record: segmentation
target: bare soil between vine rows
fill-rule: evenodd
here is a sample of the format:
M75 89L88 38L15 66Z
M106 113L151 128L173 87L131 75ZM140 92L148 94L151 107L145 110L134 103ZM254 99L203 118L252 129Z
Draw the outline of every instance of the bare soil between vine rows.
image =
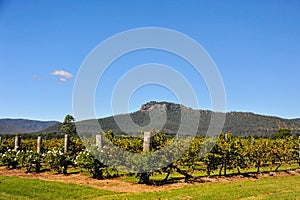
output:
M128 192L132 193L141 192L157 192L162 191L182 188L186 186L203 184L211 182L230 182L234 181L255 180L266 177L275 177L298 176L300 177L300 169L275 172L268 172L256 174L257 173L252 173L240 175L225 176L203 177L197 177L190 179L186 182L184 179L170 180L166 183L159 186L157 182L152 185L146 185L134 183L123 181L119 178L100 180L94 179L80 173L76 174L70 174L66 175L60 174L54 174L49 172L35 173L25 173L24 170L18 169L9 169L9 170L4 167L0 167L0 176L14 176L24 178L41 179L39 180L53 181L78 184L84 186L88 186L95 187L101 189L113 191L118 192Z

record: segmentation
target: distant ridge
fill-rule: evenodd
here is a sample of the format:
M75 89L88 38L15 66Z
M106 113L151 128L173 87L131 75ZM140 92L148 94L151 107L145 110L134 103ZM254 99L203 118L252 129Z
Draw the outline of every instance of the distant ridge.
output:
M145 130L153 128L158 130L159 122L163 121L163 114L166 113L167 118L166 122L161 130L161 132L172 135L172 134L176 134L179 128L181 117L181 112L184 110L188 115L191 121L195 119L195 115L200 113L199 126L197 131L198 135L205 135L208 128L212 111L206 110L196 110L180 104L165 102L151 101L141 106L140 110L129 114L124 114L98 119L98 121L101 126L102 130L107 130L111 129L116 134L124 134L124 130L129 134L135 134L140 131L131 126L125 126L122 131L116 123L114 119L116 119L120 122L126 124L128 123L124 120L129 117L137 124L145 128ZM249 112L227 112L223 132L231 132L237 136L269 136L277 132L281 128L285 128L290 129L292 133L300 133L300 119L285 119L274 116L269 116L261 115ZM95 124L95 120L84 120L77 123L81 130L87 133L94 134L99 133L99 124ZM61 123L56 122L57 123L42 130L36 132L38 133L60 133ZM155 117L157 123L153 123L149 127L150 120L149 113L154 110L156 114ZM192 132L188 123L183 129L188 134Z
M300 118L294 118L296 119L291 119L291 121L295 123L300 125Z
M3 119L0 119L0 134L15 134L26 133L30 133L43 130L52 126L60 122L55 121L40 121L36 120L20 119L14 119L7 118Z
M300 120L293 120L280 118L275 116L271 116L261 115L249 112L227 112L223 132L231 132L235 135L240 136L268 136L272 134L277 132L281 128L285 128L289 129L294 133L300 132ZM155 110L160 110L167 113L167 121L165 125L161 131L165 133L173 134L177 132L179 126L181 114L181 110L185 109L186 112L190 113L190 120L192 120L196 112L200 113L198 132L199 135L205 135L207 131L209 124L212 111L206 110L197 110L184 106L184 105L167 102L161 102L151 101L147 103L142 105L139 111L134 112L130 114L118 115L114 118L123 118L129 115L135 123L145 126L150 123L149 112ZM114 121L113 117L106 117L108 118L99 119L99 122L103 130L112 129L116 133L122 133L122 130L120 130ZM133 132L136 130L130 130L130 127L126 127L128 132ZM188 126L185 127L186 133L190 131ZM84 122L88 125L88 120ZM159 117L156 121L160 121Z

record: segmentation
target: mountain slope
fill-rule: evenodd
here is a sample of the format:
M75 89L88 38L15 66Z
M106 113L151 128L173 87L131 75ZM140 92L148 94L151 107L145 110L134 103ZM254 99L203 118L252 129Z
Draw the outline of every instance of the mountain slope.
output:
M226 114L226 120L225 125L223 131L225 132L229 132L229 131L237 135L243 135L241 136L252 135L270 135L276 132L281 128L285 128L289 129L293 132L300 132L300 124L295 124L292 120L279 118L280 117L270 116L260 115L252 113L238 112L231 112Z
M294 132L300 132L300 124L296 124L294 121L277 117L260 115L252 113L240 112L230 112L226 114L225 125L224 123L223 132L231 132L235 135L243 136L256 135L270 135L276 132L281 128L287 128ZM207 110L194 110L181 105L165 102L149 102L149 103L142 105L140 110L131 114L130 115L135 122L141 125L145 125L149 123L150 119L149 116L149 112L153 109L162 109L162 113L163 112L167 111L167 120L162 130L162 132L174 134L178 131L181 119L181 110L185 108L185 112L189 113L189 120L194 120L193 118L197 112L200 113L199 125L198 130L198 134L205 135L207 131L209 124L212 112ZM114 122L113 117L101 119L99 121L102 126L105 130L110 128L116 132L122 132ZM188 126L182 128L188 133L192 131ZM127 128L129 132L135 130L130 130L130 127ZM118 118L122 118L122 116L115 116ZM155 120L161 121L159 117ZM156 128L154 123L154 126L151 128Z
M295 123L300 125L300 118L294 118L296 119L291 119L291 121Z
M129 114L117 115L113 117L109 117L96 120L89 120L81 121L76 123L77 129L90 134L95 134L100 132L99 123L101 126L102 130L107 130L111 129L116 134L123 134L124 130L128 134L135 134L143 128L148 131L152 128L161 130L161 132L168 134L176 134L181 124L181 113L184 111L188 116L182 128L187 135L193 132L191 122L197 119L197 114L200 114L198 131L196 132L200 135L205 135L207 131L212 113L212 111L206 110L196 110L177 104L166 102L159 102L151 101L141 106L140 110ZM246 112L230 112L226 114L225 125L224 123L223 132L231 132L235 135L243 136L260 135L268 136L276 132L281 128L285 128L290 129L293 133L300 132L300 124L295 123L295 120L284 119L273 116L267 116ZM39 132L41 133L51 133L55 132L59 133L60 131L61 124L56 124L55 126L51 126L45 130ZM128 117L136 124L140 125L140 127L135 126L127 121ZM122 129L120 129L115 120L122 124ZM150 115L154 116L154 120L150 123ZM161 128L160 122L165 122Z
M12 134L29 133L43 130L56 124L60 122L54 121L39 121L35 120L19 119L12 119L6 118L8 119L0 119L0 134Z

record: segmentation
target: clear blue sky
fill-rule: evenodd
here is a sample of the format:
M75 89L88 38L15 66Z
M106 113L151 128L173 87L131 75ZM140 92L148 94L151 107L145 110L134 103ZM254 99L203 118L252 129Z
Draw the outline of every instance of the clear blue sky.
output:
M0 118L24 118L46 120L57 120L62 121L66 114L72 114L72 99L73 85L80 66L88 53L101 42L114 34L130 29L142 27L162 27L176 30L190 36L203 46L213 59L218 67L223 79L227 97L227 111L244 111L290 118L300 117L300 0L240 1L104 1L2 1L0 3ZM183 67L187 63L167 53L148 50L127 55L126 59L119 59L107 72L103 80L105 90L97 91L96 98L97 116L101 117L110 115L110 93L117 80L126 72L137 65L150 62L155 62L167 64L186 76L192 84L196 84L199 91L197 95L202 109L209 109L211 105L209 97L203 81L190 70ZM150 100L156 100L177 101L176 97L165 88L155 85L148 85L136 91L129 101L129 111L139 110L140 105Z

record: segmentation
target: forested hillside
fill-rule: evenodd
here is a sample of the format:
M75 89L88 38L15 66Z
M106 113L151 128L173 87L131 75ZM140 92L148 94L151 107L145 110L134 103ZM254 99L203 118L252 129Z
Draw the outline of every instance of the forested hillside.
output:
M60 122L55 121L42 121L23 119L0 119L0 134L14 134L25 133L29 133L37 131L40 131L57 124L58 123Z
M187 113L190 120L193 121L197 113L200 113L198 132L199 135L204 135L208 128L212 112L208 110L195 110L182 105L166 102L157 102L153 101L142 105L139 111L134 112L130 114L116 115L118 116L98 119L99 123L101 126L102 130L107 130L111 129L116 134L124 134L124 131L129 134L135 134L140 131L130 125L126 126L126 118L131 117L134 122L139 125L144 127L145 130L152 128L159 128L159 123L166 120L164 118L164 113L166 113L167 118L166 122L161 130L161 132L168 134L175 134L178 130L181 119L181 113L183 109ZM256 135L259 136L268 136L279 131L280 128L290 129L292 133L296 133L300 132L300 124L298 124L299 120L294 120L284 119L273 116L267 116L244 112L230 112L226 114L225 126L224 124L223 132L232 132L233 135L244 136ZM95 120L87 120L78 123L81 129L92 134L99 132L99 125L95 124ZM59 132L60 130L60 125L58 124L48 128L40 133ZM152 123L149 127L150 120L149 113L155 111L155 123ZM184 131L188 134L192 131L188 123L187 125L183 127ZM116 123L115 119L125 125L121 131Z

